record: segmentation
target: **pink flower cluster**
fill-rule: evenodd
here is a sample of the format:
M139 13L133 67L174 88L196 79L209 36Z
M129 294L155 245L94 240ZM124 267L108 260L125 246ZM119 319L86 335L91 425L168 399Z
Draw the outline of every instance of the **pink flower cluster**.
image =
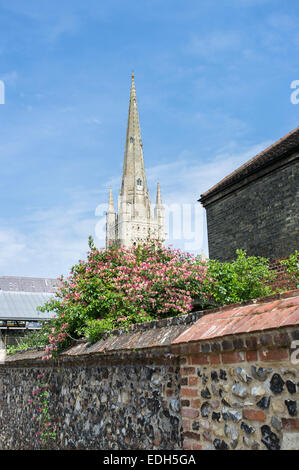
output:
M64 322L56 331L56 328L52 328L51 332L52 333L48 335L49 342L50 344L45 347L45 355L42 356L42 360L45 360L50 359L53 357L53 353L58 349L60 343L62 343L66 338L68 334L67 330L68 326L68 323Z
M103 286L120 295L128 307L128 311L134 306L135 310L154 317L169 316L187 313L192 309L192 298L200 296L204 299L208 299L203 290L203 284L206 277L207 266L196 257L191 254L169 248L164 248L160 243L150 243L149 245L130 249L114 248L103 251L94 249L90 251L86 262L81 261L66 280L62 282L61 293L61 304L67 308L75 304L88 308L91 294L90 286L97 278L100 286L97 297L100 306L106 299L106 293ZM117 309L117 305L111 307L112 312Z

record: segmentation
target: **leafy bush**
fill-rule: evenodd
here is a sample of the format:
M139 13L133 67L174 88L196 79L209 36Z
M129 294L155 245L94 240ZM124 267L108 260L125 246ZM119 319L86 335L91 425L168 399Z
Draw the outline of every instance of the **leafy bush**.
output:
M221 262L217 260L209 260L207 276L204 282L206 293L211 295L217 305L221 305L245 301L251 299L271 294L273 291L271 287L266 285L275 279L276 275L270 271L268 259L260 257L247 256L246 251L240 250L236 250L237 258L232 262Z
M65 280L61 277L61 286L55 298L50 300L41 310L46 311L56 311L56 317L52 331L49 337L52 347L48 348L47 356L51 355L51 350L57 349L58 343L65 345L67 340L70 336L75 339L85 336L91 341L98 339L102 332L125 326L134 323L141 322L188 313L192 308L192 301L194 297L200 298L202 306L207 305L209 298L204 289L207 267L198 257L169 248L164 248L161 243L153 242L128 249L112 247L105 250L96 249L90 237L89 243L90 249L86 261L81 261L72 268L70 276Z
M282 265L286 266L286 270L291 280L295 282L296 288L298 288L299 286L299 252L295 249L295 253L290 255L289 258L280 262Z
M48 337L50 333L52 325L53 320L48 320L43 322L41 329L36 330L32 331L25 336L19 339L18 344L11 346L7 346L7 354L13 354L19 351L26 350L31 348L35 348L39 346L45 346L50 342Z

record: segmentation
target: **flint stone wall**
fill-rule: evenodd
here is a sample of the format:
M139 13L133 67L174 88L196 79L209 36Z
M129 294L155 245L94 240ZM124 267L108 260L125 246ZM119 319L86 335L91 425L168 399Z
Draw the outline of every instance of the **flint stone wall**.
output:
M39 430L39 425L34 419L37 415L32 404L28 403L36 386L36 377L43 372L49 384L51 394L50 405L50 413L57 426L57 439L49 444L49 448L64 449L177 449L182 448L180 404L180 373L179 358L171 355L171 342L203 315L199 312L179 317L166 319L160 321L134 325L130 332L120 329L111 334L107 333L102 340L93 345L81 342L60 356L59 361L42 361L43 351L31 351L9 356L4 364L0 365L0 449L38 449L42 447L36 434Z
M260 352L254 351L236 351L219 354L208 354L204 357L193 354L184 357L186 366L182 368L181 381L182 385L181 396L183 436L185 449L225 450L299 450L298 394L299 388L299 367L291 363L287 349L272 349L269 355L268 348L261 348Z
M147 365L136 366L129 364L100 366L79 364L45 369L43 367L11 368L2 375L2 393L6 399L2 404L0 413L1 421L1 449L40 449L42 446L36 433L39 432L39 425L34 419L38 415L28 401L31 397L37 374L45 372L45 377L49 380L51 394L50 413L57 427L57 440L50 443L50 448L63 449L141 449L176 449L180 447L180 408L178 382L179 378L179 367ZM173 391L172 396L167 399L167 390Z

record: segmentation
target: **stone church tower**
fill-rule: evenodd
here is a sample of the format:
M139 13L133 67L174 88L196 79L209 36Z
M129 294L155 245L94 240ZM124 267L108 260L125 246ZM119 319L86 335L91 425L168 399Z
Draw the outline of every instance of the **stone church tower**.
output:
M134 74L132 74L132 79L129 108L125 150L122 181L118 202L118 212L115 211L112 190L110 190L108 208L106 218L106 247L113 245L121 246L126 248L146 242L149 238L164 241L164 210L162 204L160 187L159 182L157 186L156 203L154 210L154 214L151 213L151 205L147 186L143 155L143 150L134 78Z

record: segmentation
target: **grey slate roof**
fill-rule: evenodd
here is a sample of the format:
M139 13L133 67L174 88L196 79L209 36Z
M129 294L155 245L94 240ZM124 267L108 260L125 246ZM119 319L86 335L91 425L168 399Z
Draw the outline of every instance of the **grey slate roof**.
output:
M10 276L0 276L0 291L27 292L55 292L55 287L58 283L57 279L45 278L24 277Z
M54 313L48 312L39 312L36 308L43 305L55 295L53 293L37 292L10 292L0 291L0 320L36 321L49 319L53 317Z

